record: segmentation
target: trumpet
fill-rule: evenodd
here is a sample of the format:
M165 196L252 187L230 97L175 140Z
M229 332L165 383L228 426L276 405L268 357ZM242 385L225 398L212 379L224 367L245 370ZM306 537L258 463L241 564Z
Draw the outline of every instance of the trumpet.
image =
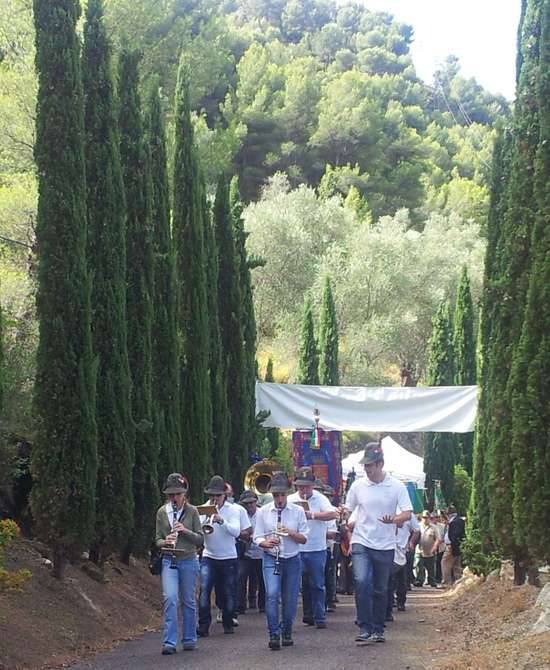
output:
M211 535L214 531L214 527L212 521L212 517L219 512L217 505L204 505L197 508L200 515L207 517L201 528L204 535Z

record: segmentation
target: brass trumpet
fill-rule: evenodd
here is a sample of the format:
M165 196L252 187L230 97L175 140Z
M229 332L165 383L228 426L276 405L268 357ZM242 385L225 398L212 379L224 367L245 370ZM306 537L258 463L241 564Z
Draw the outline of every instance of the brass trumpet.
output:
M212 517L218 513L218 507L214 505L202 505L197 508L199 515L207 517L201 528L204 535L211 535L214 531L214 527L212 523Z

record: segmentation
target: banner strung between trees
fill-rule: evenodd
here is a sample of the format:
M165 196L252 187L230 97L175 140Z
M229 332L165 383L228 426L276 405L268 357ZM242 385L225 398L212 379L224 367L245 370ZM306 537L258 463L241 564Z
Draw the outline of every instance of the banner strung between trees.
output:
M284 429L305 428L314 425L314 411L318 409L320 416L320 426L325 430L344 430L368 432L448 432L465 433L474 431L477 408L477 386L427 387L344 387L261 383L256 383L256 412L265 411L271 412L262 425L267 428L280 428Z

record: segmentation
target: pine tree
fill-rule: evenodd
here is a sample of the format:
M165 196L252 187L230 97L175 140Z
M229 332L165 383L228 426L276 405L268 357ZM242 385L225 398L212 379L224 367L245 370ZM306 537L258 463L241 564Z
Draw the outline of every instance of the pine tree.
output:
M540 29L539 65L535 91L539 118L539 135L534 167L535 220L530 252L531 268L520 342L515 354L509 387L512 394L513 425L512 456L514 462L513 513L516 545L528 548L530 558L548 562L550 551L541 528L546 528L550 522L550 445L548 440L550 381L550 148L550 0L540 2L538 22Z
M152 334L152 383L153 413L157 443L159 447L157 472L161 488L167 474L181 471L183 466L180 425L180 409L181 405L180 390L179 355L177 329L177 289L176 260L171 229L165 129L158 90L156 82L150 88L148 102L147 137L151 163L152 185L152 238L154 261L153 323Z
M270 445L270 457L273 457L277 451L279 447L280 442L279 437L279 428L270 428L266 430L266 436L268 441ZM273 365L273 359L269 356L266 368L265 377L265 382L274 382Z
M139 92L139 52L123 50L119 62L119 79L121 155L127 206L127 291L128 353L132 383L132 415L136 425L135 438L135 462L133 472L134 512L134 527L128 549L138 555L143 555L149 547L154 532L155 512L158 505L158 480L157 467L159 450L153 425L152 388L153 257L152 236L152 181L149 154L146 150Z
M211 401L212 407L212 466L216 472L225 477L229 478L229 439L231 427L227 401L227 385L223 360L218 301L219 262L217 246L210 211L205 197L203 203L204 217L205 249L207 257L207 290L210 338L209 359Z
M95 375L92 350L90 293L91 287L86 262L86 193L84 143L84 110L78 36L75 28L80 14L76 0L34 0L34 18L36 33L36 67L38 74L38 95L35 155L39 186L36 235L38 250L38 282L37 305L39 328L35 389L36 433L32 457L33 486L32 502L35 534L53 547L54 576L62 577L67 558L88 547L94 536L97 454L95 414Z
M133 429L130 412L130 377L127 347L126 292L126 206L120 159L118 124L111 67L111 48L106 35L102 0L89 0L84 30L83 77L85 100L85 140L88 228L88 265L93 277L91 302L93 350L98 362L96 392L97 446L98 454L96 526L93 556L98 559L125 546L129 539L133 525L132 471L134 458Z
M467 268L463 267L462 273L458 289L453 322L454 380L455 385L476 385L476 346L474 332L474 322L475 318L469 278ZM473 433L457 435L457 455L470 476L472 471Z
M245 409L247 405L244 395L246 389L243 374L245 369L242 305L242 298L240 288L240 270L234 235L234 221L230 206L228 186L226 178L222 175L218 181L213 213L214 228L218 252L219 269L218 286L218 302L223 355L225 359L225 374L228 393L228 405L230 417L230 430L229 451L231 480L237 489L248 466L248 445L243 443L246 433L248 416Z
M299 359L297 379L297 383L302 384L315 385L319 385L319 357L317 344L314 331L314 323L311 300L309 296L305 300L301 332Z
M321 385L339 386L338 354L339 339L338 336L338 327L336 310L331 287L330 279L327 275L325 281L321 306L319 333L319 350L320 356L319 373L319 377Z
M208 305L206 291L206 272L207 260L204 247L200 174L194 143L190 111L188 73L186 63L182 60L179 68L175 104L175 142L173 192L173 226L176 248L178 287L178 324L181 352L181 375L182 403L181 407L183 458L183 468L190 481L191 493L199 497L210 467L211 425L211 404L209 382L209 348Z
M251 275L251 269L262 264L248 258L246 247L246 241L248 234L244 229L244 221L242 216L243 208L239 192L238 179L235 175L231 181L230 188L230 203L234 221L234 237L239 270L239 284L241 299L242 329L243 335L243 408L245 424L244 428L243 443L245 450L243 456L245 467L249 463L250 455L256 451L256 409L255 396L256 374L256 340L257 336Z
M450 433L425 433L424 438L424 470L426 474L426 487L430 504L434 503L434 481L440 481L443 495L447 503L453 502L453 489L454 467L456 463L456 453L454 436ZM453 364L452 335L448 301L443 301L440 305L433 321L433 331L428 347L428 364L426 378L427 386L448 386L453 384L454 373Z

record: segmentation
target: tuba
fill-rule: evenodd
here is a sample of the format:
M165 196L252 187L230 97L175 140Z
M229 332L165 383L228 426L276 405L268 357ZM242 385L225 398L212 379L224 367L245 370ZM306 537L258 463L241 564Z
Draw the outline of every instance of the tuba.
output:
M272 499L269 493L269 487L273 472L279 471L281 467L276 461L268 459L264 459L254 464L246 471L244 482L244 490L248 489L254 491L258 496L260 505Z

